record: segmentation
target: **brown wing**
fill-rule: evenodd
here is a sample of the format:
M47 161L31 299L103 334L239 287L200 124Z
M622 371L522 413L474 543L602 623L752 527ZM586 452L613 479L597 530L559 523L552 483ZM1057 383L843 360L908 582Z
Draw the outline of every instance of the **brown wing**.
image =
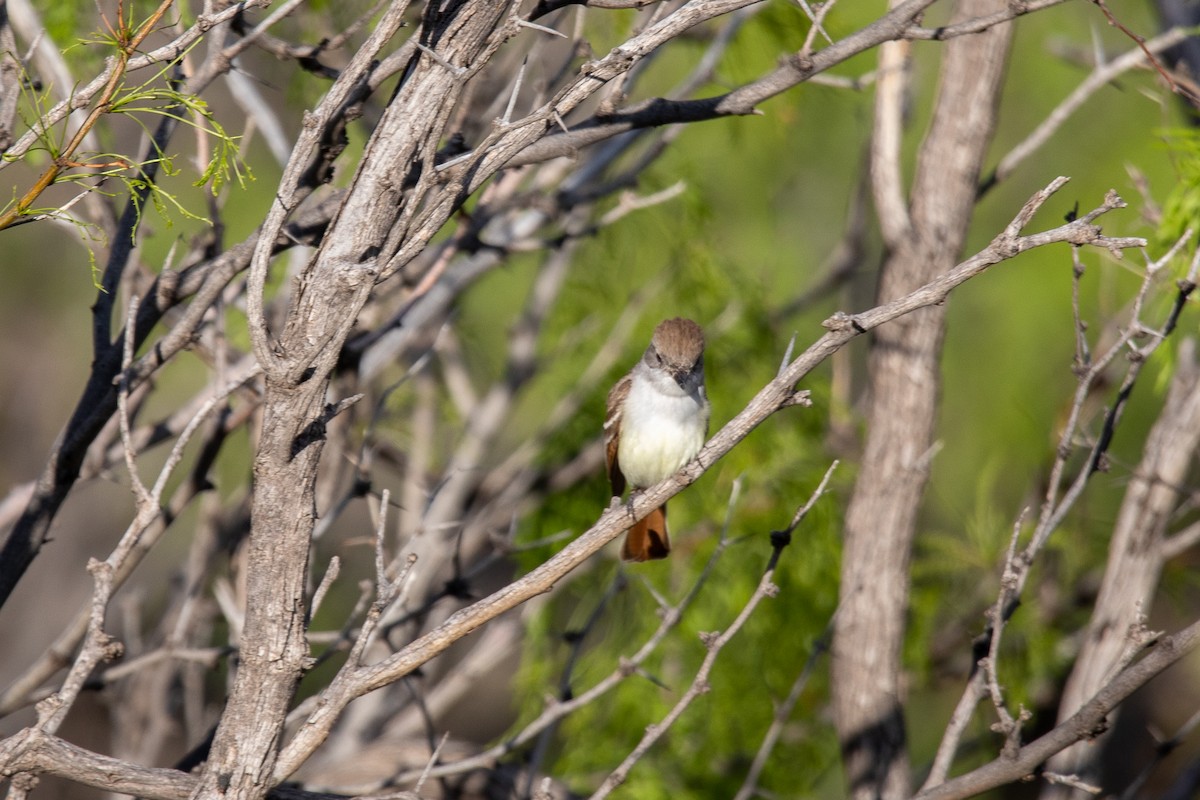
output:
M605 447L607 471L613 496L622 496L626 483L618 461L618 449L621 427L621 416L625 401L629 393L632 380L631 374L627 374L613 386L608 395L606 406L606 416L604 424Z

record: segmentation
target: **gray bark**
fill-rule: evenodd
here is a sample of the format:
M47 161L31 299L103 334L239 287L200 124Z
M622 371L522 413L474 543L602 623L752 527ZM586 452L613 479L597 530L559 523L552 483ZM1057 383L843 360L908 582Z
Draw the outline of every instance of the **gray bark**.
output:
M939 388L939 361L944 330L944 305L920 311L878 331L870 353L870 403L864 459L846 515L840 599L832 646L833 705L850 795L859 800L906 797L911 789L903 711L903 670L901 656L908 600L909 563L920 503L927 477ZM907 220L888 219L881 227L894 232L880 278L879 299L885 302L947 270L957 259L970 222L980 170L994 129L996 108L1011 36L1010 25L1000 25L986 33L957 40L947 46L933 122L922 146ZM1004 6L994 0L969 0L959 5L959 17L981 16Z

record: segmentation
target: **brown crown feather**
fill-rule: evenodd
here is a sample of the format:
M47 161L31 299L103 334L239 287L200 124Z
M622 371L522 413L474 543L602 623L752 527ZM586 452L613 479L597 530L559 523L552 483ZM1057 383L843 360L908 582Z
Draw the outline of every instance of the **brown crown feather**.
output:
M702 328L692 320L684 318L674 318L663 321L656 327L652 339L652 345L658 353L670 366L678 368L689 368L696 363L703 354L704 346L704 336Z

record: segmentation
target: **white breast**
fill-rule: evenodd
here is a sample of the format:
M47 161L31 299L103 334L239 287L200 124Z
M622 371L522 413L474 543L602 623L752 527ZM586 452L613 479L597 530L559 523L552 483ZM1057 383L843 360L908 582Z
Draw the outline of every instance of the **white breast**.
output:
M646 488L675 473L695 455L703 444L707 429L708 409L703 397L686 394L669 378L665 378L671 385L659 387L646 380L634 380L622 412L618 457L621 470L630 485L636 488Z

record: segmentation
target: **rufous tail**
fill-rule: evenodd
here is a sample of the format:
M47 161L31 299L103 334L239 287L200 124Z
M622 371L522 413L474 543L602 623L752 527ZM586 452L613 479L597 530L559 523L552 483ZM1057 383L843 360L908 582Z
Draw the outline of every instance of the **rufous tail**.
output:
M664 505L655 510L628 530L620 554L623 561L640 562L650 560L666 558L670 551L670 547L666 519L666 506Z

